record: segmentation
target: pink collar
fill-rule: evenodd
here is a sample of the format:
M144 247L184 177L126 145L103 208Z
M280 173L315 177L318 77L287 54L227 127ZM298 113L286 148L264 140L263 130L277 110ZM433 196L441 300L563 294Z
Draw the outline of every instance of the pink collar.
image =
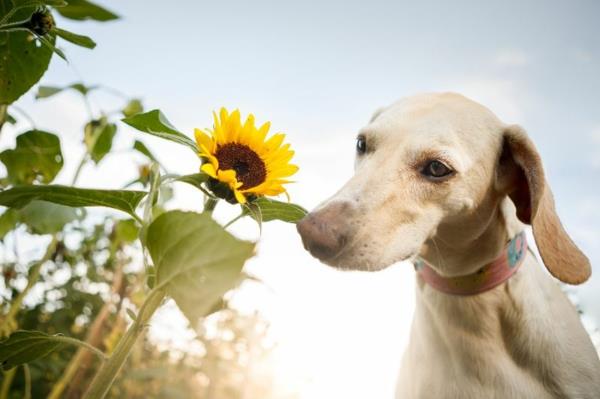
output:
M423 259L418 258L414 261L415 269L421 278L429 285L437 290L448 294L465 296L478 294L490 290L508 280L518 269L526 255L527 245L525 233L521 232L514 237L498 257L490 263L484 266L475 273L468 275L453 277L444 277L440 275L429 265Z

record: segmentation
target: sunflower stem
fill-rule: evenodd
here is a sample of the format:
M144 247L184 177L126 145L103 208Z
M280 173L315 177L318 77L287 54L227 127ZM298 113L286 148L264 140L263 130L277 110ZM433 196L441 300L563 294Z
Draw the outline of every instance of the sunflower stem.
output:
M157 162L153 162L151 166L150 177L150 189L148 194L146 198L146 203L144 208L143 217L144 225L149 223L152 219L152 208L157 198L161 182L160 167Z
M110 389L116 377L129 355L137 339L146 327L148 322L156 310L161 304L166 294L164 290L160 289L153 289L146 298L140 309L137 317L119 341L115 349L107 361L105 361L94 377L90 386L84 396L85 399L101 399L105 397Z
M210 214L213 212L218 202L218 200L214 198L207 198L204 204L204 212L206 212Z

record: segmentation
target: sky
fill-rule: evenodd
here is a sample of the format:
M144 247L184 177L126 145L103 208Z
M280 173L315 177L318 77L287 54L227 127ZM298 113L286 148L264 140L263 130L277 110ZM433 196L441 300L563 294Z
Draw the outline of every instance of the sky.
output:
M93 51L63 45L71 63L54 58L42 84L63 85L82 80L88 84L102 83L143 100L147 109L160 108L178 129L192 136L194 127L211 127L211 111L224 106L255 114L258 122L270 120L275 131L285 131L296 152L295 161L301 169L289 190L293 201L310 209L331 195L352 175L354 137L376 109L408 95L433 91L457 91L487 106L505 122L523 125L540 150L564 225L595 265L600 265L600 112L600 28L597 22L600 6L597 1L435 1L299 1L181 1L173 2L112 0L100 2L123 17L111 23L78 23L57 18L58 25L93 37L99 46ZM242 306L259 309L269 320L279 343L274 378L283 390L297 391L302 399L392 397L399 361L407 342L414 305L414 271L405 262L378 273L342 273L320 264L304 251L293 226L275 222L264 226L257 257L248 264L249 270L263 279L270 290L257 290L240 299ZM62 134L67 165L58 180L67 183L83 150L80 139L86 112L75 92L36 102L30 92L15 104L32 115L40 127ZM98 170L90 166L83 171L81 186L118 187L133 177L142 159L124 152L107 158ZM186 148L151 138L143 139L172 173L195 173L199 162ZM573 290L585 313L588 326L600 325L600 272L596 272L588 283ZM183 340L186 324L171 304L157 318L153 333L159 338L167 331ZM195 190L177 186L175 207L198 210L200 198ZM92 93L93 110L118 108L122 100L105 92ZM142 135L121 125L115 146L124 149ZM259 233L251 222L241 222L233 228L237 235L256 239ZM0 149L11 147L21 125L2 134ZM225 222L235 212L225 206L217 210L216 217Z

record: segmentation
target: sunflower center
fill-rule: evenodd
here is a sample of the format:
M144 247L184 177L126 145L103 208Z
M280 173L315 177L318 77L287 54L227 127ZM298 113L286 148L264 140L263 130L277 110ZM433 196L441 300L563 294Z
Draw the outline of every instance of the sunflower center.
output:
M224 170L233 169L236 173L237 180L243 183L240 189L248 189L257 186L266 180L266 169L264 161L252 149L245 145L237 143L229 143L218 147L215 155L219 162L219 169Z

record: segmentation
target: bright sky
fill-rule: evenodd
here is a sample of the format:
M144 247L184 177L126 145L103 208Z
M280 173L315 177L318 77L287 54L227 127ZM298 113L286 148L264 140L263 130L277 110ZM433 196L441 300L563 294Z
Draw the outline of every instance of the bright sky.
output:
M354 136L375 109L407 95L425 91L456 90L488 106L505 121L525 126L540 149L564 224L595 265L600 265L600 122L598 93L600 89L600 29L597 22L600 4L594 0L571 2L555 1L451 2L333 1L173 2L170 8L165 1L102 1L124 19L107 24L58 22L95 39L99 45L93 52L64 45L71 65L55 58L42 83L61 86L82 79L89 84L104 83L143 100L147 108L160 108L178 128L192 136L193 128L211 126L211 111L223 105L255 114L258 121L271 120L275 130L286 132L297 153L296 162L302 168L290 190L293 200L311 209L338 189L352 174ZM376 274L338 272L323 266L304 252L293 226L280 223L265 224L258 257L249 266L273 291L249 293L243 300L245 306L259 308L269 320L279 343L274 377L284 390L298 390L302 399L333 398L391 398L401 354L406 344L414 305L413 267L403 263ZM59 181L67 182L82 151L80 141L86 113L75 94L65 94L36 103L30 93L18 102L44 128L64 136L67 167ZM135 175L135 164L128 153L107 158L98 172L91 167L83 171L82 186L118 187ZM171 171L184 174L196 172L199 163L187 149L155 139L144 139ZM583 309L600 322L600 275L597 271L590 282L577 290ZM184 336L184 324L175 310L162 311L154 331ZM177 207L198 209L199 195L192 189L177 187ZM121 125L116 147L125 148L139 135ZM114 96L99 93L91 95L94 103L118 109ZM242 236L257 237L252 223L242 222L234 230ZM2 135L0 149L14 145L14 130ZM226 221L233 211L223 206L216 215Z

